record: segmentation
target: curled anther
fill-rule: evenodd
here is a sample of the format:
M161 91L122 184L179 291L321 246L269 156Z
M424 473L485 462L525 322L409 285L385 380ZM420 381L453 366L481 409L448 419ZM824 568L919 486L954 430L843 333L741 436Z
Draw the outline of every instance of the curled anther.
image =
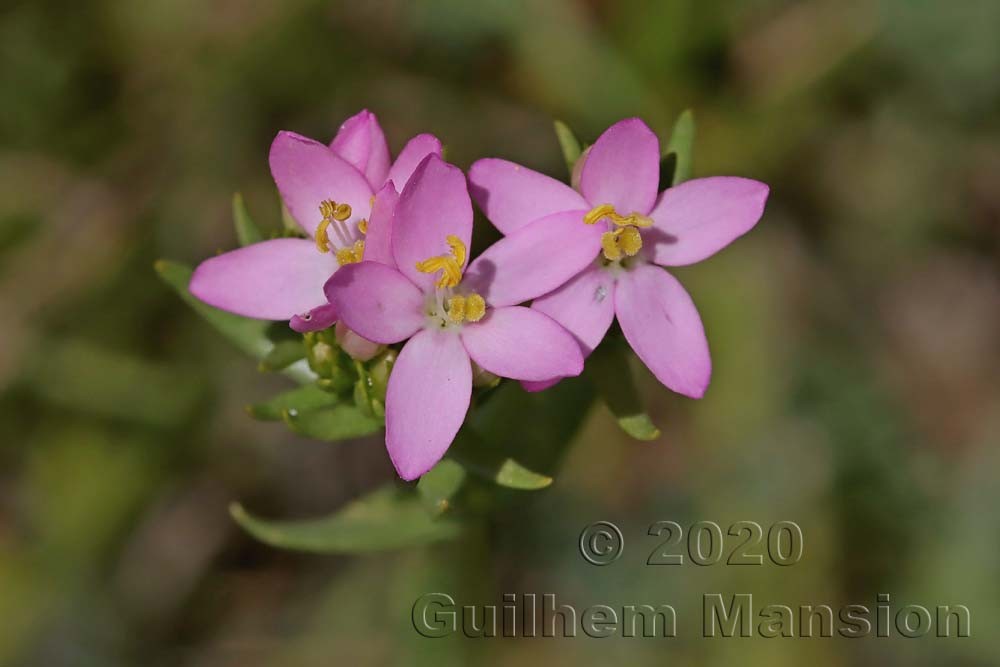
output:
M445 240L452 251L449 255L435 256L416 263L416 268L419 272L431 274L441 271L441 276L435 284L439 288L455 287L462 279L462 271L467 255L466 245L457 237L453 235L448 235Z
M592 225L603 219L607 219L612 222L615 226L622 227L631 226L645 228L653 225L653 220L647 216L634 212L626 216L619 215L612 204L602 204L590 210L583 218L584 223Z

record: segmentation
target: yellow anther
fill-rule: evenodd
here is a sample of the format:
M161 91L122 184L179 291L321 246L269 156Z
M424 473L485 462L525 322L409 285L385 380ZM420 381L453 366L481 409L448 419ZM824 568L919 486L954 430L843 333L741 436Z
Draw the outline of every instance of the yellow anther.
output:
M325 216L318 226L315 233L315 241L317 249L322 253L330 252L330 244L327 230L333 219Z
M345 203L341 203L336 205L333 215L335 219L342 222L348 220L351 216L353 212L351 206Z
M637 228L629 226L603 233L601 239L602 252L605 258L610 261L616 261L626 257L636 256L642 247L642 238Z
M621 257L621 250L618 245L616 232L609 231L602 234L601 243L603 254L606 259L613 261L619 260Z
M482 296L476 293L471 293L466 296L456 295L447 299L447 310L448 318L454 323L458 324L464 322L477 322L482 319L485 314L486 308L486 303Z
M358 224L358 228L361 233L366 235L368 232L368 219L361 219Z
M618 246L625 255L630 257L636 255L642 247L642 239L639 231L636 227L630 226L619 229Z
M319 207L321 215L324 219L332 219L336 211L337 204L332 200L322 200Z
M585 224L595 224L601 220L607 219L617 228L602 235L601 241L603 256L610 261L620 260L623 256L630 257L634 256L642 249L642 238L638 228L650 227L653 223L652 219L647 216L634 212L627 216L623 216L617 213L612 204L602 204L591 209L582 219Z
M603 204L595 207L585 215L583 220L585 224L591 225L606 217L613 215L617 215L615 212L614 206L610 204Z
M465 320L472 322L477 322L482 319L486 311L486 304L483 297L476 293L472 293L467 296L465 306Z
M440 288L454 287L460 283L462 276L462 271L467 255L466 245L457 237L453 235L448 235L445 240L451 249L451 254L432 257L416 263L416 269L421 272L430 274L441 271L442 275L435 284Z
M448 299L448 316L451 321L455 323L460 323L465 320L466 312L466 298L462 296L453 296Z
M320 202L319 209L322 219L316 230L314 237L317 248L321 253L329 252L331 248L328 232L328 228L334 221L343 222L349 219L352 214L352 209L349 204L344 203L338 204L332 200L324 200Z
M365 244L364 240L358 240L350 247L338 249L336 253L337 262L341 266L348 264L357 263L362 261L364 252Z
M633 212L627 216L623 216L617 213L613 205L609 204L603 204L593 208L584 216L583 220L585 224L594 224L603 219L609 219L615 226L622 227L628 226L641 227L650 227L653 223L652 219L637 212Z

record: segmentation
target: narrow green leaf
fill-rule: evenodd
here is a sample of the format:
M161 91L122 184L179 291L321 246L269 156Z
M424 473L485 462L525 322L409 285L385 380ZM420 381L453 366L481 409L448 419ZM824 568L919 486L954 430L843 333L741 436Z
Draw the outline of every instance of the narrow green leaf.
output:
M230 513L235 521L258 540L275 547L322 553L358 553L388 550L451 539L457 536L460 526L454 519L431 517L417 493L392 487L384 487L324 518L288 521L271 521L254 516L237 503L230 505Z
M676 121L669 141L664 150L661 162L661 189L678 184L690 178L692 173L693 159L693 149L695 134L695 126L693 112L689 109L681 113Z
M588 360L585 371L624 432L636 439L647 441L660 437L660 432L642 407L629 364L629 354L623 342L607 337L604 342L596 349Z
M234 193L232 204L232 210L235 229L240 246L246 246L263 240L263 235L250 216L241 193Z
M282 418L293 432L306 437L329 441L337 441L366 436L379 431L383 426L383 421L366 415L354 405L343 404L326 408L300 412L293 407L283 411Z
M305 358L306 354L306 349L301 338L284 340L275 343L272 349L264 356L259 365L259 369L263 372L274 372L284 370L297 361Z
M533 471L512 458L506 456L471 430L463 429L449 450L448 455L471 473L505 487L520 490L538 490L548 487L553 481L552 477Z
M154 263L155 269L162 279L178 293L180 297L211 325L240 350L252 357L263 360L275 345L266 335L270 322L255 320L231 314L207 305L190 294L188 287L193 272L191 268L182 264L165 260L159 260ZM283 373L302 384L315 381L316 376L304 362L297 362L285 369Z
M314 384L308 384L275 396L265 402L247 406L247 411L252 417L264 421L279 421L283 419L285 412L294 411L299 414L336 405L339 400L335 394L325 391Z
M566 124L558 120L554 120L554 127L569 174L572 175L575 164L581 154L581 144L572 131Z
M190 294L188 287L193 270L182 264L159 259L154 265L156 270L163 280L176 290L183 300L189 304L193 309L242 351L256 358L264 358L274 345L266 336L267 322L237 316L207 305Z
M433 513L438 514L445 512L450 506L450 501L459 490L466 479L466 471L458 462L446 458L441 461L428 472L421 477L417 485L417 490L427 506Z

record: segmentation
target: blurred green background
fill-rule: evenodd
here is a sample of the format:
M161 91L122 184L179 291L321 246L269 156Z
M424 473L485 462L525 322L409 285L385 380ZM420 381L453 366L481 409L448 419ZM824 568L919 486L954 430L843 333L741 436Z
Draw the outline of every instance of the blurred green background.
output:
M410 665L507 664L846 665L1000 665L1000 516L1000 268L1000 4L992 0L831 0L723 2L386 0L377 2L13 1L0 10L0 613L0 663L15 665ZM700 307L716 367L709 395L697 402L677 397L642 375L647 403L664 436L653 444L631 441L602 406L595 407L549 490L520 494L454 542L365 557L299 555L259 545L233 525L225 508L234 498L267 517L324 515L394 476L379 439L336 444L304 440L278 425L252 422L242 408L287 386L230 347L158 280L151 263L162 256L192 263L236 244L229 212L231 193L241 189L256 220L276 230L280 207L265 161L270 140L282 128L328 141L342 120L364 106L376 111L395 151L416 131L435 132L461 167L482 156L502 156L566 177L550 119L562 118L589 142L617 118L640 114L665 137L679 111L691 106L696 114L695 175L743 174L772 184L766 217L750 235L703 264L676 271ZM577 607L670 602L680 614L678 639L424 640L410 626L410 609L418 594L447 591L462 604L499 604L501 592L548 592ZM875 606L876 593L890 593L894 604L966 604L973 613L969 639L701 639L700 595L749 592L765 603ZM660 520L797 521L806 537L803 561L792 567L648 567L643 563L659 541L644 533ZM626 535L625 556L612 566L597 569L581 560L575 542L583 525L601 519L617 521Z

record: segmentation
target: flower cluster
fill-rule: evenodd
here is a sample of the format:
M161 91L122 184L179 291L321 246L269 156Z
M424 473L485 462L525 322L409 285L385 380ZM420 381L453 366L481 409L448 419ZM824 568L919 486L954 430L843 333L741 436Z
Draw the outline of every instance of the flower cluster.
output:
M660 192L660 149L657 137L640 119L627 119L610 126L576 163L573 187L507 160L488 158L473 163L467 176L442 158L441 143L429 134L411 138L393 163L376 116L365 110L348 120L328 146L286 131L278 134L270 150L270 169L288 211L309 238L277 238L209 258L195 270L189 291L209 305L252 318L289 321L295 331L310 332L337 326L337 340L354 359L369 359L385 346L401 346L388 379L384 405L387 451L398 473L406 481L420 477L442 458L466 418L477 373L520 381L527 391L538 391L582 372L585 360L616 320L635 353L667 388L696 399L705 393L711 373L709 349L699 315L688 293L663 267L692 264L712 255L752 228L762 215L769 187L757 181L735 177L696 178ZM470 259L474 201L504 238Z

